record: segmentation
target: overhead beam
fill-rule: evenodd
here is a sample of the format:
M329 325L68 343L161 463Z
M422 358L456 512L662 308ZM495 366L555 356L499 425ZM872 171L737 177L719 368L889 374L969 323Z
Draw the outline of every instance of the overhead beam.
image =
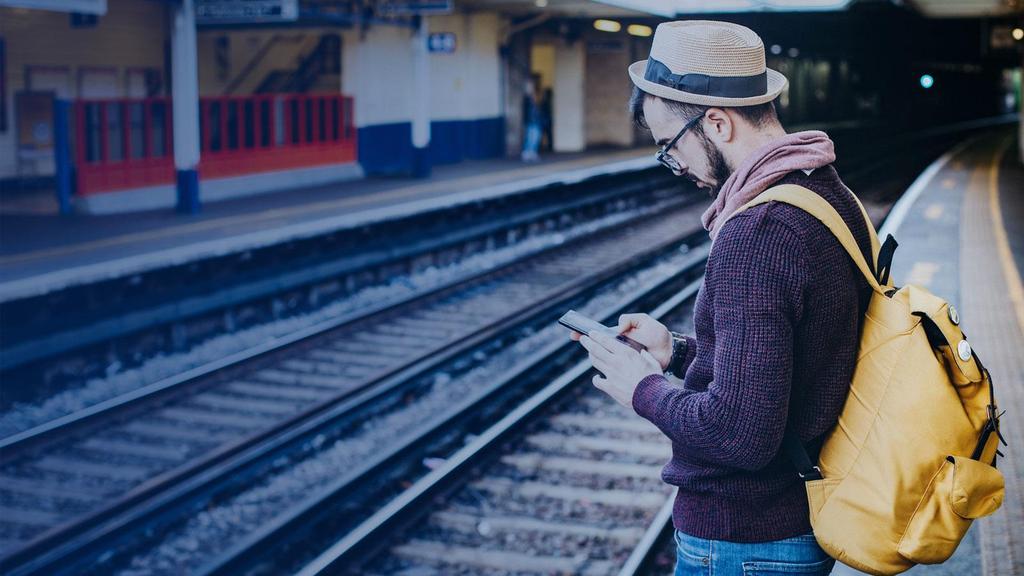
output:
M973 18L1010 16L1021 12L1021 8L1013 8L1009 3L1002 0L906 0L915 10L924 16L931 18Z
M36 9L41 10L102 15L107 12L107 0L0 0L0 6Z

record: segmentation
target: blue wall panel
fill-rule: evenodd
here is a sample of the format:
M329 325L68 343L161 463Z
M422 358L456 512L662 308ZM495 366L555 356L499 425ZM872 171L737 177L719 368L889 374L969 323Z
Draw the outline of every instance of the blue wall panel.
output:
M358 160L367 174L406 174L411 172L413 164L413 148L411 140L411 122L406 122L367 126L358 128Z
M466 125L474 121L451 120L447 121L433 121L431 125L430 158L433 164L449 164L461 161L465 155Z
M466 120L435 121L431 123L431 136L429 159L432 164L452 164L468 158L475 159L501 157L504 150L504 117ZM414 157L411 141L411 121L361 127L358 132L358 159L367 174L408 174L413 171Z
M504 139L505 121L503 117L474 120L469 124L465 141L465 158L488 158L504 156Z

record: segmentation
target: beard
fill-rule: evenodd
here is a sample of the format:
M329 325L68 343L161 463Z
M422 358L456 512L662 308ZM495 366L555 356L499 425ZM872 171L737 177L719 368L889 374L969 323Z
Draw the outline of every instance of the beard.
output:
M699 135L706 154L710 176L714 181L709 184L708 194L713 200L717 197L724 183L732 173L732 169L728 165L720 149L703 134Z

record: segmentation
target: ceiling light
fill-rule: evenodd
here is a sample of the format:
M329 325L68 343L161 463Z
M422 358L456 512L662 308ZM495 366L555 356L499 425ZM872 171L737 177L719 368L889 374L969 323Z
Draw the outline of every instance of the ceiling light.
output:
M1023 39L1024 39L1024 29L1020 28L1016 28L1012 31L1012 35L1014 39L1019 41Z
M635 11L640 11L666 18L673 18L683 14L735 12L792 11L831 11L844 10L853 0L683 0L594 0L594 1Z
M599 19L594 21L594 28L600 31L611 32L619 32L621 29L621 24L613 20Z
M795 48L790 48L788 51L788 55L792 58L797 58L799 55L799 51L798 49L794 47Z
M535 0L535 4L537 7L542 8L547 7L548 3L548 0Z
M777 44L773 44L770 48L770 52L774 55L778 55L782 53L782 48L781 46Z
M627 27L627 31L630 35L642 37L647 37L651 36L653 32L651 27L645 25L637 24L631 24Z

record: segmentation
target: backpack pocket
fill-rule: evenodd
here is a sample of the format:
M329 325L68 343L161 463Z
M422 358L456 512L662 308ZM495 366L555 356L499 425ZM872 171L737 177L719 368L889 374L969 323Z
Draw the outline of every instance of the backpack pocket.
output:
M947 456L926 487L899 543L897 551L904 557L916 563L930 564L943 562L951 556L974 519L991 514L1001 505L1004 492L1003 476L997 469L984 463L961 456Z
M831 495L841 481L841 478L826 478L808 481L804 483L807 494L809 507L809 516L812 526L817 526L818 518L820 512Z

